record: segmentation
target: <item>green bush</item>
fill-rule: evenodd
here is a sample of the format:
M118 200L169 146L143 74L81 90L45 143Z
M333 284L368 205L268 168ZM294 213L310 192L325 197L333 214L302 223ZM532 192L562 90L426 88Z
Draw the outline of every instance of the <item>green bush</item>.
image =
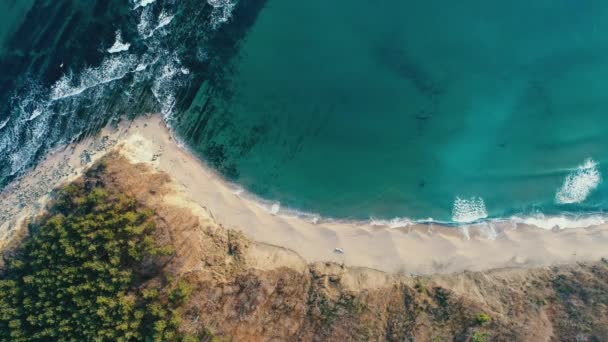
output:
M472 341L475 342L487 342L488 338L488 334L484 332L481 332L477 331L473 334L472 339Z
M191 292L191 288L189 284L187 282L183 281L179 281L176 287L169 292L169 298L170 302L174 304L179 305L183 304L184 302L190 294Z
M475 319L476 324L482 326L490 322L491 321L491 317L485 313L481 313L477 315Z
M0 341L63 340L90 341L180 340L176 330L179 323L178 305L182 304L189 293L189 286L179 283L167 297L165 288L142 288L142 275L137 273L142 264L142 260L170 254L171 248L157 246L153 237L155 225L151 218L152 212L137 205L135 201L123 195L112 195L102 188L85 182L70 185L59 191L55 203L46 215L30 226L30 237L26 239L17 253L6 261L6 267L0 276Z

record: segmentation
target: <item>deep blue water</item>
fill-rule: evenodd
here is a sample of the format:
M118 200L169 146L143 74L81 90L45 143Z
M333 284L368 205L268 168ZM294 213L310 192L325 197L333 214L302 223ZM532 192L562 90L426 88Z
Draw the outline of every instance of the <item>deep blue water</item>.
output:
M497 2L477 0L450 1L280 0L230 2L226 0L144 1L38 1L14 11L14 25L0 26L0 40L6 35L0 59L0 104L0 183L5 183L40 158L49 148L90 133L120 115L156 111L164 113L181 138L213 167L254 194L289 208L339 218L355 219L403 217L456 222L542 213L551 215L603 213L607 208L608 187L601 181L608 161L608 95L608 4L604 1L545 0Z

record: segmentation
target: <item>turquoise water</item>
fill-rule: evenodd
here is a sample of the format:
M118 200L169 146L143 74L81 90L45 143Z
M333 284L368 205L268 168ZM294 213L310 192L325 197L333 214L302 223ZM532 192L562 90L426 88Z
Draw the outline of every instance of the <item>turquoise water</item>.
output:
M604 1L525 1L493 2L477 0L450 1L297 1L272 0L267 3L225 76L226 80L219 97L217 88L202 88L190 111L183 115L180 131L197 150L226 174L260 197L280 202L283 206L335 217L357 219L403 217L449 221L461 221L542 212L550 214L604 211L607 189L600 181L608 155L606 125L608 121L608 4Z
M608 4L604 1L551 0L495 2L476 0L451 1L287 0L6 0L0 6L0 188L28 169L55 147L80 139L121 117L159 111L191 149L228 178L252 193L286 208L344 219L393 218L432 219L445 222L466 222L487 218L537 215L587 215L606 212L608 188L602 181L608 159L608 95Z

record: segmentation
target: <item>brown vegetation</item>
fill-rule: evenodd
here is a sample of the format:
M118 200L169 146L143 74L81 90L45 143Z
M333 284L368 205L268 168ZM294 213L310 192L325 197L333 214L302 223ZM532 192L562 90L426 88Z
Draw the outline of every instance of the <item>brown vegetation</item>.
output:
M144 165L132 165L117 153L105 158L106 167L100 176L108 191L124 193L155 212L158 243L173 245L174 256L161 266L162 270L189 284L192 291L183 304L180 331L187 335L239 341L527 341L559 340L600 341L608 340L608 263L603 262L524 270L519 269L437 276L407 277L329 263L307 264L291 251L254 242L235 231L220 226L209 212L190 205L186 199L179 200L174 186L166 175L150 172ZM159 266L150 264L150 270Z

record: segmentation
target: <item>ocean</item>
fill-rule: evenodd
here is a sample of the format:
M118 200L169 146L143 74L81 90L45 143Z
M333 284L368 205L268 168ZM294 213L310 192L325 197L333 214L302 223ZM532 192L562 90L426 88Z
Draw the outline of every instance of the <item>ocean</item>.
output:
M555 0L492 2L477 0L450 1L288 0L124 0L100 1L3 1L0 39L0 186L4 186L55 147L81 138L122 117L158 111L187 146L230 181L273 205L273 210L349 220L373 220L397 226L420 220L460 224L483 220L514 219L541 222L548 217L566 217L587 224L604 220L608 187L602 181L608 161L608 95L608 2L596 0L583 1Z

